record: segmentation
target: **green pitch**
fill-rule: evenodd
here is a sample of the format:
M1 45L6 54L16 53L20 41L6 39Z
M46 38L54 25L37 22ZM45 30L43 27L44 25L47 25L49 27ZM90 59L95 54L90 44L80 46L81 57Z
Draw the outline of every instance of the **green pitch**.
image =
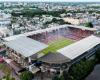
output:
M51 43L49 43L49 47L41 51L41 53L48 54L50 52L56 52L57 50L69 45L73 43L73 41L69 39L59 39L61 40L57 40Z

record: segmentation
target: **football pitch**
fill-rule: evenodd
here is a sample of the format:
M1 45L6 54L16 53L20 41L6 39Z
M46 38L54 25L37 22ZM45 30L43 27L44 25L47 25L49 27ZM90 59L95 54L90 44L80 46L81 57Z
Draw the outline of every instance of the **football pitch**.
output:
M69 45L73 43L75 41L71 41L73 40L62 38L64 39L57 40L52 42L47 45L49 45L48 48L45 49L41 51L41 53L48 54L50 52L56 52L57 50Z

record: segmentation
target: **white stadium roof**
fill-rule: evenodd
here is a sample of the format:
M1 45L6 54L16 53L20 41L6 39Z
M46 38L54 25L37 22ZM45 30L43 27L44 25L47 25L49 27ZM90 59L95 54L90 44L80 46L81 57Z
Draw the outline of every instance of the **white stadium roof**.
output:
M27 57L31 56L40 51L48 47L49 46L45 44L37 41L29 38L27 37L20 37L16 39L8 42L5 42L4 44L14 50L22 55L22 56Z
M61 53L62 54L68 58L72 60L76 58L81 55L87 51L91 49L97 45L100 44L100 38L92 35L79 41L70 45L58 50L57 52Z
M3 40L7 41L11 41L16 39L20 37L21 37L25 36L23 34L19 34L19 35L10 36L10 37L3 38Z
M79 29L92 31L96 31L98 29L94 28L91 28L83 26L79 26L73 25L68 25L68 27L78 28Z
M39 30L26 33L23 34L26 36L30 36L31 35L40 33L45 32L50 32L54 30L58 30L57 29L68 27L65 25L59 25L61 26L49 27L51 28L41 29Z
M95 31L98 30L94 28L90 28L82 26L69 25L59 25L61 26L57 26L44 29L39 30L26 33L24 33L25 36L29 36L35 34L45 32L50 32L50 31L58 29L63 28L71 27L80 29L85 30Z

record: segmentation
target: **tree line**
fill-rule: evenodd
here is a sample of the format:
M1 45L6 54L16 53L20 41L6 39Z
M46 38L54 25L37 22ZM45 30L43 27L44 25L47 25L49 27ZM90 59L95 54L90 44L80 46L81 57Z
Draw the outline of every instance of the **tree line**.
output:
M25 17L33 17L37 15L41 15L39 16L44 15L51 15L56 17L61 16L59 15L65 12L65 10L53 11L46 11L39 9L35 9L37 10L23 10L18 12L14 11L11 13L13 17L14 16L18 16L23 15Z

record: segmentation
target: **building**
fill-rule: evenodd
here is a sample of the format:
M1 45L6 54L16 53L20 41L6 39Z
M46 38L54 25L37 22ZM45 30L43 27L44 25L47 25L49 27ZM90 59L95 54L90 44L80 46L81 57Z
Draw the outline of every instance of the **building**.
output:
M65 47L58 50L57 49L57 53L53 54L49 54L40 58L40 61L42 61L49 64L61 64L66 63L67 65L71 65L79 61L84 58L88 59L89 58L93 56L93 54L94 56L96 51L99 47L100 49L100 38L93 35L90 36L74 43L70 45Z
M6 46L7 54L12 60L16 61L16 65L17 63L21 65L22 67L30 69L28 68L32 69L28 66L32 65L32 61L33 61L42 56L43 56L41 52L41 54L38 54L38 52L46 48L47 47L48 47L46 44L42 43L39 42L31 39L27 37L20 37L15 40L10 41L8 42L4 42L5 46Z
M74 25L79 25L80 24L80 20L79 19L69 18L63 18L64 21L70 23Z
M67 68L71 66L73 64L79 61L84 58L88 59L90 57L94 55L96 50L99 48L100 48L100 38L90 34L94 34L94 33L96 30L97 29L84 27L80 26L64 25L62 26L49 28L41 30L34 31L18 35L2 39L4 40L5 47L6 45L7 54L11 59L15 61L23 67L28 69L33 73L38 72L36 71L41 70L33 64L36 64L34 63L42 62L43 65L47 65L54 69L55 65L60 65L56 67L62 68L60 67L64 65L67 67L65 68ZM62 47L61 48L56 50L57 51L52 53L52 51L47 54L45 54L42 52L40 51L44 50L50 46L49 43L45 43L45 41L46 39L51 42L53 39L53 41L56 39L54 39L57 35L57 40L61 39L62 37L66 39L69 37L69 36L70 35L63 31L67 31L67 29L71 31L71 37L72 35L72 31L74 34L73 36L76 36L76 35L82 37L81 40L79 40L69 45ZM89 33L89 35L84 37L83 36L83 35L84 32ZM43 68L46 69L47 72L50 68L46 68L46 66ZM81 33L78 33L75 35L75 32L77 32L77 30ZM60 34L63 32L65 34ZM81 35L79 34L83 34L82 35ZM45 38L48 37L50 38ZM59 32L59 36L58 34ZM51 37L51 41L50 39Z
M10 25L11 23L11 14L0 13L0 27L6 27Z
M69 60L73 63L75 63L81 59L86 58L86 59L94 55L97 49L100 48L100 38L92 35L79 41L68 46L58 50L58 53L60 53L67 57L69 59L71 59Z

